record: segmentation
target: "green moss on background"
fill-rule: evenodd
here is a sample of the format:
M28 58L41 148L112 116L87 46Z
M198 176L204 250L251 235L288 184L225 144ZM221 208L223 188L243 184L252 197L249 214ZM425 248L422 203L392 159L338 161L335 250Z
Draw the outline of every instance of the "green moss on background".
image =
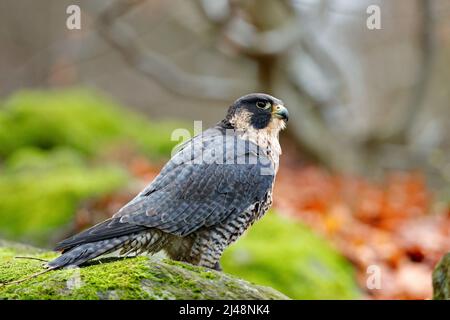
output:
M85 154L94 155L109 145L120 143L130 144L151 157L166 157L177 142L171 141L171 133L173 129L184 125L179 122L151 122L139 115L131 112L123 108L106 98L85 90L70 90L66 91L29 91L19 92L6 101L0 110L0 156L7 157L13 152L21 148L31 146L46 150L61 146L74 149Z
M67 90L63 91L25 91L17 93L0 106L0 235L12 239L20 239L42 245L47 243L54 231L70 222L77 207L83 200L103 195L116 190L125 188L130 180L121 164L117 161L111 160L108 154L113 150L134 150L153 159L168 157L173 147L177 142L170 140L172 129L183 126L178 122L152 122L139 115L119 106L106 98L85 90Z
M248 230L244 236L226 250L222 260L222 264L224 271L238 276L252 282L273 287L293 299L347 299L358 298L359 294L355 280L353 267L325 241L312 232L309 228L301 224L275 214L269 213Z
M28 247L0 241L0 299L80 299L87 300L110 299L286 299L287 297L270 288L254 285L226 274L182 263L145 257L122 259L103 259L103 263L95 262L78 269L67 269L52 271L21 283L2 286L2 284L23 278L43 270L41 261L26 259L18 259L14 256L26 256L43 259L52 259L56 254L38 250Z
M98 167L89 167L80 157L77 153L71 150L57 150L46 152L35 149L21 149L9 158L0 177L0 234L11 239L22 238L37 243L45 243L54 232L71 221L77 207L82 200L101 195L123 187L128 181L128 177L125 171L118 167L110 165Z
M450 300L450 253L443 256L436 266L434 270L432 275L433 291L433 300Z

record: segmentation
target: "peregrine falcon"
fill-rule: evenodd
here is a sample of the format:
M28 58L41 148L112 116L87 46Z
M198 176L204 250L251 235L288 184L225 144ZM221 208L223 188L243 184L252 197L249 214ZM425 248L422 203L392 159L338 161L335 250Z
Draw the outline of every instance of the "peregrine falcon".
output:
M262 217L272 204L272 191L278 167L281 150L278 138L280 130L285 128L288 118L288 112L281 100L266 94L256 93L242 96L230 106L225 119L184 143L176 151L157 177L134 198L109 219L59 243L55 250L63 251L61 255L46 265L53 269L69 266L79 265L98 256L120 250L120 254L134 254L164 252L172 259L206 267L220 270L219 260L225 248L233 242L258 219Z

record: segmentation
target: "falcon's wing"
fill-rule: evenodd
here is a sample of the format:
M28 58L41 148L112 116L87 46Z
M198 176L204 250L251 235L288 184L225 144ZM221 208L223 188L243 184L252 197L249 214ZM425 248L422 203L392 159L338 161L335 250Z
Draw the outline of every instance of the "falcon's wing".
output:
M274 167L265 154L254 144L231 135L225 135L218 130L210 129L199 136L193 138L180 149L165 166L155 180L136 197L126 205L111 219L91 228L80 234L61 243L60 248L136 232L151 227L173 234L181 236L187 235L204 226L210 226L221 223L233 214L239 214L253 204L264 199L267 193L272 187L274 176Z
M181 236L186 235L202 227L221 223L232 214L239 214L255 202L261 201L272 187L274 172L272 164L255 144L240 139L235 136L225 136L221 133L206 131L203 135L193 139L173 157L152 184L121 210L117 215L121 217L121 221L135 225L143 225Z

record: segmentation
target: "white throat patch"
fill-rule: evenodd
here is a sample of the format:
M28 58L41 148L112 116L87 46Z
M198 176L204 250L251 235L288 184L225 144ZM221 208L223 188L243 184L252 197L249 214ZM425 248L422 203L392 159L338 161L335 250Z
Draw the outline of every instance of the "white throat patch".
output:
M286 122L273 116L268 126L262 129L257 129L250 125L251 114L247 111L243 110L237 115L233 116L230 120L230 122L234 127L238 135L241 139L248 140L254 143L266 151L268 155L275 165L275 172L278 172L278 167L279 157L282 153L279 141L279 132L286 127Z

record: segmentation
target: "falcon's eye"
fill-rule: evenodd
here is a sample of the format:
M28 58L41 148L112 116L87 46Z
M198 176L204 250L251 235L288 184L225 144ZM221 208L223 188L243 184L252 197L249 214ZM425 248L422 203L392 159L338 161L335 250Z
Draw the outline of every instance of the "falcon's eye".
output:
M271 106L270 102L268 102L258 101L257 103L256 101L256 106L261 109L267 109L271 107Z

